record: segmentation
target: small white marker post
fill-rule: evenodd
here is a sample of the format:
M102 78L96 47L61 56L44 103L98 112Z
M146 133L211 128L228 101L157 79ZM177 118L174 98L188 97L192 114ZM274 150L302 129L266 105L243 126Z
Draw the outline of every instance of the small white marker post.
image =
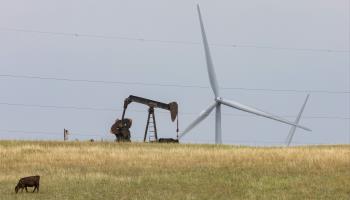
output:
M67 141L68 139L69 131L65 129L64 130L64 141Z

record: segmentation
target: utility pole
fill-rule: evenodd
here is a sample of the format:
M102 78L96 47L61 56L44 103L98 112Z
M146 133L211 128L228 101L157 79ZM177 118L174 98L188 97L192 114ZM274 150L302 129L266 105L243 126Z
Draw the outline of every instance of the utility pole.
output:
M67 141L68 139L69 131L65 129L64 130L64 141Z

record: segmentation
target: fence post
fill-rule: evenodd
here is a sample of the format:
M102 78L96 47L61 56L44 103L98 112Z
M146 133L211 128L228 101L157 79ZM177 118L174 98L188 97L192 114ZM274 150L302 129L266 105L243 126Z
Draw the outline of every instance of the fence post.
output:
M69 134L68 130L64 129L64 141L67 141L68 140L68 136Z

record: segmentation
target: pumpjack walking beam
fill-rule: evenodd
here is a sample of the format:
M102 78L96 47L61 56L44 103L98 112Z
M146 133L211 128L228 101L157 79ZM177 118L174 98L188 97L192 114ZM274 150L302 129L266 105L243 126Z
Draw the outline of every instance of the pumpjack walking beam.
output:
M132 103L130 102L135 102L140 103L146 105L150 107L157 108L165 109L170 111L172 121L174 121L176 119L178 112L178 105L176 102L172 102L168 104L144 98L131 95L129 97L124 100L124 108L123 112L122 119L124 119L125 112L127 108L128 104Z
M169 110L171 115L171 119L173 122L177 118L178 112L178 105L176 102L172 102L168 104L144 98L131 95L129 97L124 100L124 108L122 116L122 120L123 122L125 116L126 110L129 104L132 102L140 103L149 106L147 122L145 131L144 140L145 142L147 137L147 133L148 133L150 128L153 128L153 131L150 131L154 133L155 140L158 140L156 123L154 111L155 108L159 108L167 110ZM150 127L150 123L151 125L153 122L153 127ZM152 123L151 121L152 118Z

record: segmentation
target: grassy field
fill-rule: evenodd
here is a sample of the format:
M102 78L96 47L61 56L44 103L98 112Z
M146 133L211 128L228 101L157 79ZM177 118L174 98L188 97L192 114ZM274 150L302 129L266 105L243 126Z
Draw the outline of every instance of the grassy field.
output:
M206 145L156 144L130 143L122 144L118 143L54 142L0 141L0 199L8 200L17 199L40 199L44 200L55 199L79 199L83 200L94 199L199 199L343 199L350 200L350 145L279 148L265 148ZM21 193L15 194L14 188L19 178L37 174L41 176L40 193Z

